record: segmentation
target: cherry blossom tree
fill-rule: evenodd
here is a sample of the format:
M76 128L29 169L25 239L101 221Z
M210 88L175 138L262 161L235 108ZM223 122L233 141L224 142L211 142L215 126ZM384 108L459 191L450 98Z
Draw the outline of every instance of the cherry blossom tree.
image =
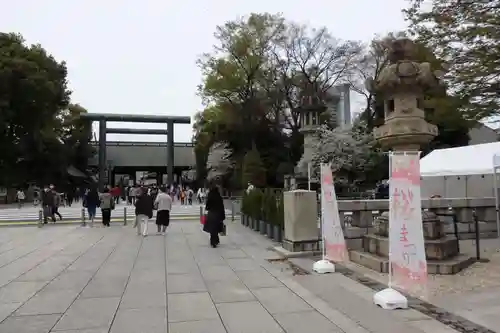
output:
M232 151L228 148L228 144L224 142L215 142L211 147L208 154L207 161L207 168L208 172L207 179L210 180L225 176L233 169L234 163L231 159Z
M319 170L320 163L330 163L337 182L348 184L352 187L366 179L366 172L374 167L375 157L381 154L378 149L374 148L374 142L372 134L365 132L361 123L357 122L351 128L338 128L332 129L326 126L322 126L317 133L317 140L313 147L312 162L313 173L316 175Z

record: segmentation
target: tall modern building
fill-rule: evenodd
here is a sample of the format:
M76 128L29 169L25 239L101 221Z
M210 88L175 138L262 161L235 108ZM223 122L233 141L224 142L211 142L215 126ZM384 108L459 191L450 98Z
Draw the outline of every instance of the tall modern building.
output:
M336 119L336 126L343 128L351 125L351 113L350 90L350 84L341 84L343 85L333 86L328 92L332 99L331 103L327 103L327 111L331 113L334 119Z

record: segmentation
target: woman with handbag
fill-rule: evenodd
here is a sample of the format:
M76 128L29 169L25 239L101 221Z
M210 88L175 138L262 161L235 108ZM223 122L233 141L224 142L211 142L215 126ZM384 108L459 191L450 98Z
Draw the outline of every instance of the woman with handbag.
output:
M219 233L225 232L225 226L223 221L225 220L225 211L222 197L217 186L213 185L209 191L206 202L206 206L205 209L207 213L204 225L203 230L204 231L210 234L210 244L214 249L218 246L220 242L219 237Z

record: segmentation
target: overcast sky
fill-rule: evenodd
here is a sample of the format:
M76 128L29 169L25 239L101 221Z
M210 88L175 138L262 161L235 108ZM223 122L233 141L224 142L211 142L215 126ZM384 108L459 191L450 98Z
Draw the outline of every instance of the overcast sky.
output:
M201 81L201 75L195 61L201 53L210 51L215 41L213 34L215 27L235 18L254 12L282 13L288 19L317 27L326 26L334 36L343 39L370 41L374 35L405 29L401 10L406 4L406 0L351 0L347 1L319 0L310 1L256 0L163 1L159 0L85 0L27 0L5 1L1 3L0 20L0 31L21 33L29 43L40 43L59 60L67 61L73 103L79 103L93 113L108 113L178 115L191 116L202 108L200 100L196 95L196 87ZM137 136L108 135L108 141L162 141L167 139L159 136ZM190 125L176 125L175 142L187 142L191 140L192 131ZM161 125L148 124L109 123L108 127L163 128Z

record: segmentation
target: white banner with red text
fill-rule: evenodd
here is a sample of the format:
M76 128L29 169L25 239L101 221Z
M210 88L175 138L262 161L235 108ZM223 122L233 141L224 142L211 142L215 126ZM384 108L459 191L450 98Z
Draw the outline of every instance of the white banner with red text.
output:
M394 153L390 155L390 177L389 184L390 188L389 209L389 240L390 244L389 261L392 269L391 284L417 297L427 297L427 265L425 253L421 208L420 173L420 168L419 164L420 156L419 152L409 152L407 153Z
M343 233L342 226L339 215L338 207L331 168L329 164L321 164L321 212L322 234L325 257L329 260L337 262L347 261L349 257Z

